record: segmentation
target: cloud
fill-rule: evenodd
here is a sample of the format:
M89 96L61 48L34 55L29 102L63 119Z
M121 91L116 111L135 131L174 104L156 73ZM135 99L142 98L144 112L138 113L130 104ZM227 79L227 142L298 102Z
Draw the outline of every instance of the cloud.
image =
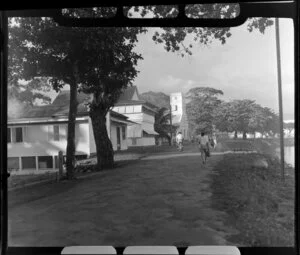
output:
M167 75L167 76L161 78L158 83L160 86L171 87L176 86L182 82L183 81L179 78L176 78L171 75Z
M175 92L181 92L185 93L186 92L192 88L196 86L196 82L193 80L187 79L189 80L185 80L181 78L175 77L171 75L167 75L162 77L158 80L158 87L157 89L167 94L169 94Z

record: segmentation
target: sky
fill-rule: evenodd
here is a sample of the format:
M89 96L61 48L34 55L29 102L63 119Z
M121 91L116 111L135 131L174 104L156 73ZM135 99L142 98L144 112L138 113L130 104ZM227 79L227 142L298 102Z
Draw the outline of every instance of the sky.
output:
M190 88L202 86L207 86L222 90L224 94L221 98L225 100L238 99L251 99L264 106L269 107L278 112L278 93L276 52L275 29L274 25L270 27L262 35L259 31L249 32L245 24L231 29L232 35L224 45L217 41L208 46L198 45L194 44L192 56L182 57L178 54L164 50L162 45L155 44L151 39L152 35L151 30L147 34L139 36L139 41L135 50L143 55L144 60L139 61L137 68L140 72L134 82L140 93L149 91L162 92L169 94L173 92L187 92ZM294 53L293 22L289 19L280 19L279 23L280 29L283 105L284 119L294 119Z
M206 86L221 89L225 94L220 98L224 100L243 99L251 99L263 106L272 108L275 112L279 112L278 102L277 66L275 32L275 25L267 28L263 35L257 30L250 33L247 29L247 22L240 27L231 28L232 37L228 38L226 43L222 45L218 40L208 46L193 43L193 52L192 56L182 57L178 54L166 51L162 45L155 44L152 40L153 32L156 28L150 28L148 33L140 35L135 51L142 54L143 60L139 61L137 67L139 73L133 83L138 89L139 93L151 91L158 92L163 92L168 95L173 92L185 92L194 87ZM290 120L294 118L294 40L293 21L290 19L279 19L280 33L283 103L284 120Z

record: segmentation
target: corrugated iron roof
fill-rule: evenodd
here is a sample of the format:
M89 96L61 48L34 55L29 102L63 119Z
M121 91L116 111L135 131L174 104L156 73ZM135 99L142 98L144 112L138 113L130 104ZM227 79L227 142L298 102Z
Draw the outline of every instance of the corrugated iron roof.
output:
M36 106L22 112L18 118L9 118L10 120L14 119L33 118L40 118L62 116L68 116L69 111L70 91L66 90L67 91L61 91L50 105ZM157 109L154 105L142 100L131 100L134 94L137 90L136 85L131 87L127 88L121 96L119 100L116 104L116 106L125 105L131 105L142 104L154 109ZM83 115L88 115L88 110L87 103L91 100L91 96L87 94L83 93L77 93L78 109L78 115L82 116ZM117 112L111 111L116 117L121 118L127 118L127 117Z
M119 101L128 100L132 100L133 96L136 91L138 98L139 100L138 90L137 92L137 87L135 86L130 86L132 87L128 87L121 95L119 99Z

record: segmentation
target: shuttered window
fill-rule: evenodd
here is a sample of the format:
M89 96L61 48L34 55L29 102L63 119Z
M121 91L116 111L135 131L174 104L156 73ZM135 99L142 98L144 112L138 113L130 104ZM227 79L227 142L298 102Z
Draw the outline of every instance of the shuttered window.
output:
M126 138L126 127L124 126L122 126L122 139L125 140Z
M24 141L24 136L23 138L24 134L23 129L25 128L21 127L16 127L14 128L8 128L7 131L7 142L10 143L20 143Z
M7 143L11 143L11 128L7 128Z
M59 141L59 125L54 125L53 129L54 135L54 141Z

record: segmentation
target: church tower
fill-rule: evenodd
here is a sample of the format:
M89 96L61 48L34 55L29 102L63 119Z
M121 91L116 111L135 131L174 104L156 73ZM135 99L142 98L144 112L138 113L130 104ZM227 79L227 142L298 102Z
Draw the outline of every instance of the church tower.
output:
M190 138L188 122L186 111L186 103L185 98L181 92L177 92L175 93L171 93L170 96L170 101L172 112L172 124L176 126L178 126L178 131L181 131L183 136L185 140L190 140Z

